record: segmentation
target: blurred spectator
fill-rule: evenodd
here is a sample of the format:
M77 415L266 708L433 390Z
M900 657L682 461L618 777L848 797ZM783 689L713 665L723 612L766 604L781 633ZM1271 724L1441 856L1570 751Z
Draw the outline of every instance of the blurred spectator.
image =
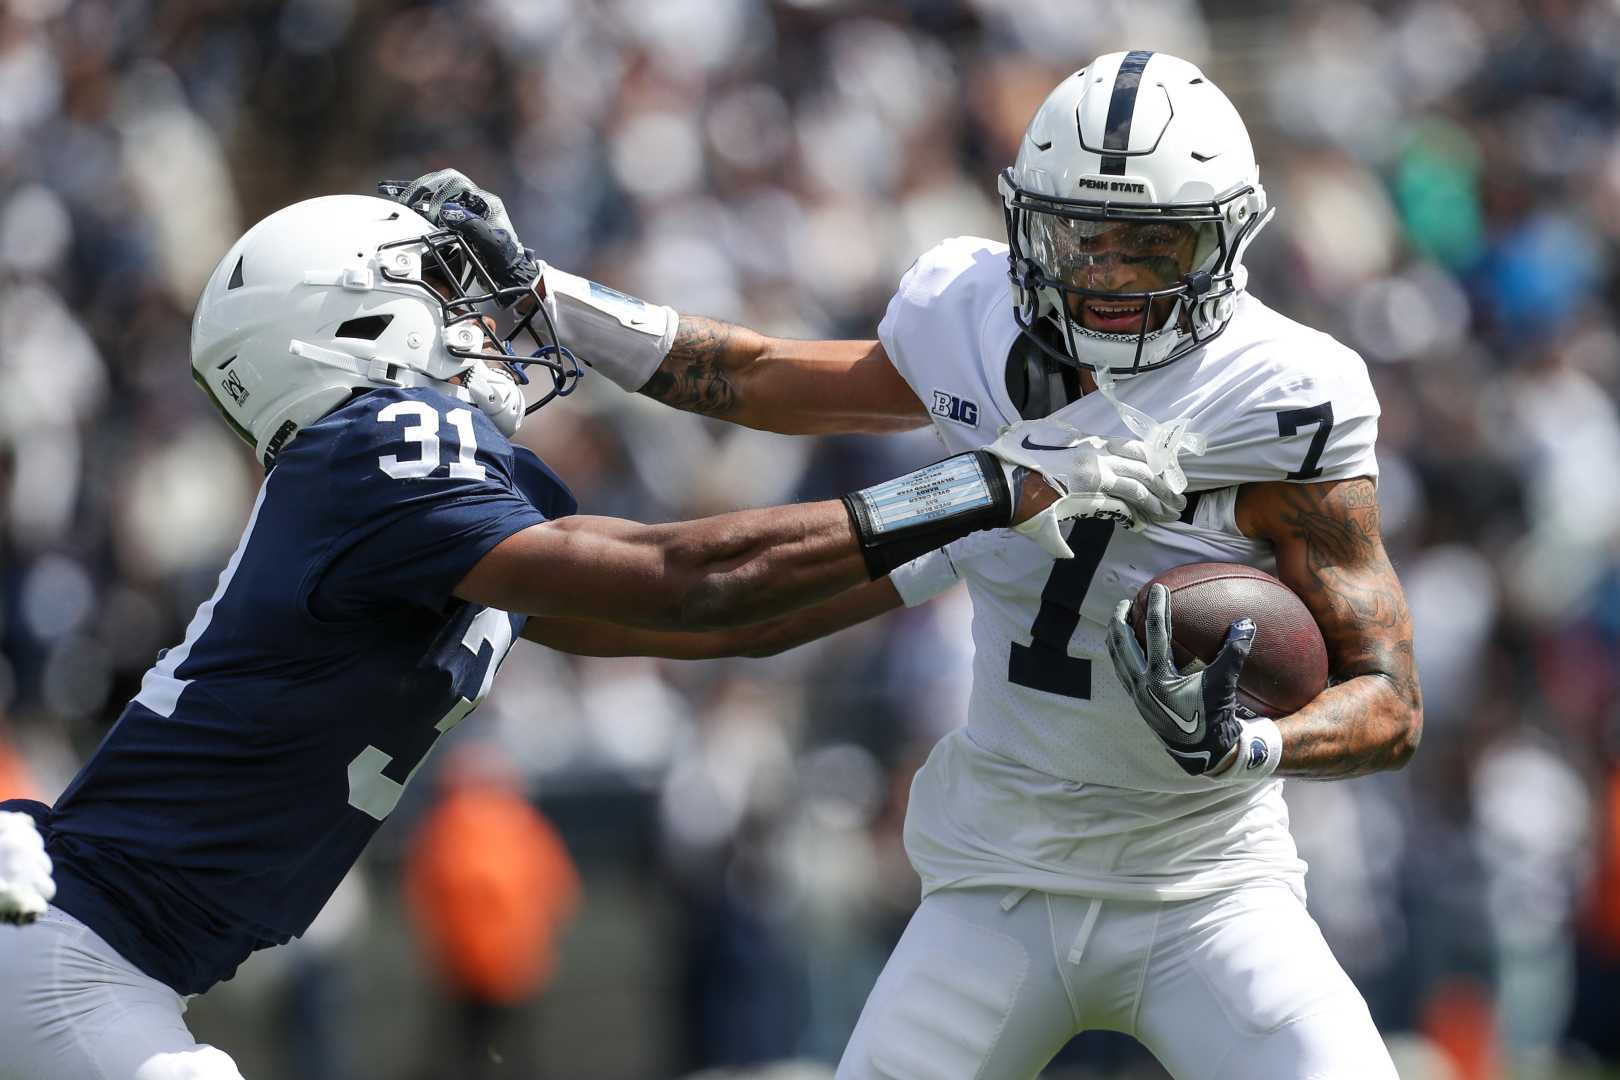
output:
M513 1008L544 992L555 976L557 937L574 915L579 899L579 877L557 832L522 795L520 780L491 746L464 741L449 751L437 777L441 795L416 829L406 863L406 892L413 924L449 994L457 1024L456 1059L432 1075L478 1080L487 1076L541 1076L532 1034L515 1030Z

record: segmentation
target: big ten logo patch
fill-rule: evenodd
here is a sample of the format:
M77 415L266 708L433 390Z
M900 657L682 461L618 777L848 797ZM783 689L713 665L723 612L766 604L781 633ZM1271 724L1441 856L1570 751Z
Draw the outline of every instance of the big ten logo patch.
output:
M979 408L976 402L936 389L933 393L932 411L934 415L971 427L977 427L979 416Z

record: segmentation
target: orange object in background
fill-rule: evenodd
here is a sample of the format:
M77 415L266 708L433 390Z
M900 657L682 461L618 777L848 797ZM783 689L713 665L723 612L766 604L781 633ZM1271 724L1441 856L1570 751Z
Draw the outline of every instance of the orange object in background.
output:
M1476 981L1465 978L1454 978L1441 982L1429 994L1422 1006L1420 1028L1451 1060L1462 1080L1499 1080L1504 1075L1499 1058L1494 1010L1488 991Z
M466 746L451 758L440 778L445 794L412 837L406 868L406 895L415 924L438 970L465 997L501 1005L514 1004L546 988L556 963L556 937L577 909L580 891L577 871L557 832L519 791L515 776L489 752Z
M1620 960L1620 768L1611 770L1597 817L1598 846L1595 855L1596 870L1588 889L1583 922L1585 940L1596 945L1608 960Z
M17 798L39 798L39 791L31 773L20 755L4 738L0 736L0 801Z

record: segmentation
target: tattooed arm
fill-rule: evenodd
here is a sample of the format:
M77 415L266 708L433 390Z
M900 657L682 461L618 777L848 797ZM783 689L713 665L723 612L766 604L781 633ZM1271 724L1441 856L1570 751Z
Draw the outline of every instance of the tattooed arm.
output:
M1238 498L1237 521L1244 534L1269 541L1276 547L1279 576L1302 597L1324 634L1332 680L1328 689L1297 713L1276 719L1284 741L1279 773L1321 779L1345 778L1404 766L1416 750L1422 730L1422 703L1413 654L1411 621L1401 587L1382 545L1376 491L1372 480L1359 478L1318 484L1269 483L1244 486Z
M788 434L883 433L916 428L929 420L926 409L895 369L878 341L807 341L771 338L740 326L699 317L682 316L672 350L639 392L673 407L764 430Z

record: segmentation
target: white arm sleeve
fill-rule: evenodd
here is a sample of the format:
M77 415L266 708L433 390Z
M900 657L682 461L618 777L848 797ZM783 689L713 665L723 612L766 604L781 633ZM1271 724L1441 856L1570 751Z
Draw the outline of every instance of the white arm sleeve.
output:
M670 307L655 305L554 267L542 267L546 306L562 345L624 389L633 393L645 385L673 346L680 316Z

